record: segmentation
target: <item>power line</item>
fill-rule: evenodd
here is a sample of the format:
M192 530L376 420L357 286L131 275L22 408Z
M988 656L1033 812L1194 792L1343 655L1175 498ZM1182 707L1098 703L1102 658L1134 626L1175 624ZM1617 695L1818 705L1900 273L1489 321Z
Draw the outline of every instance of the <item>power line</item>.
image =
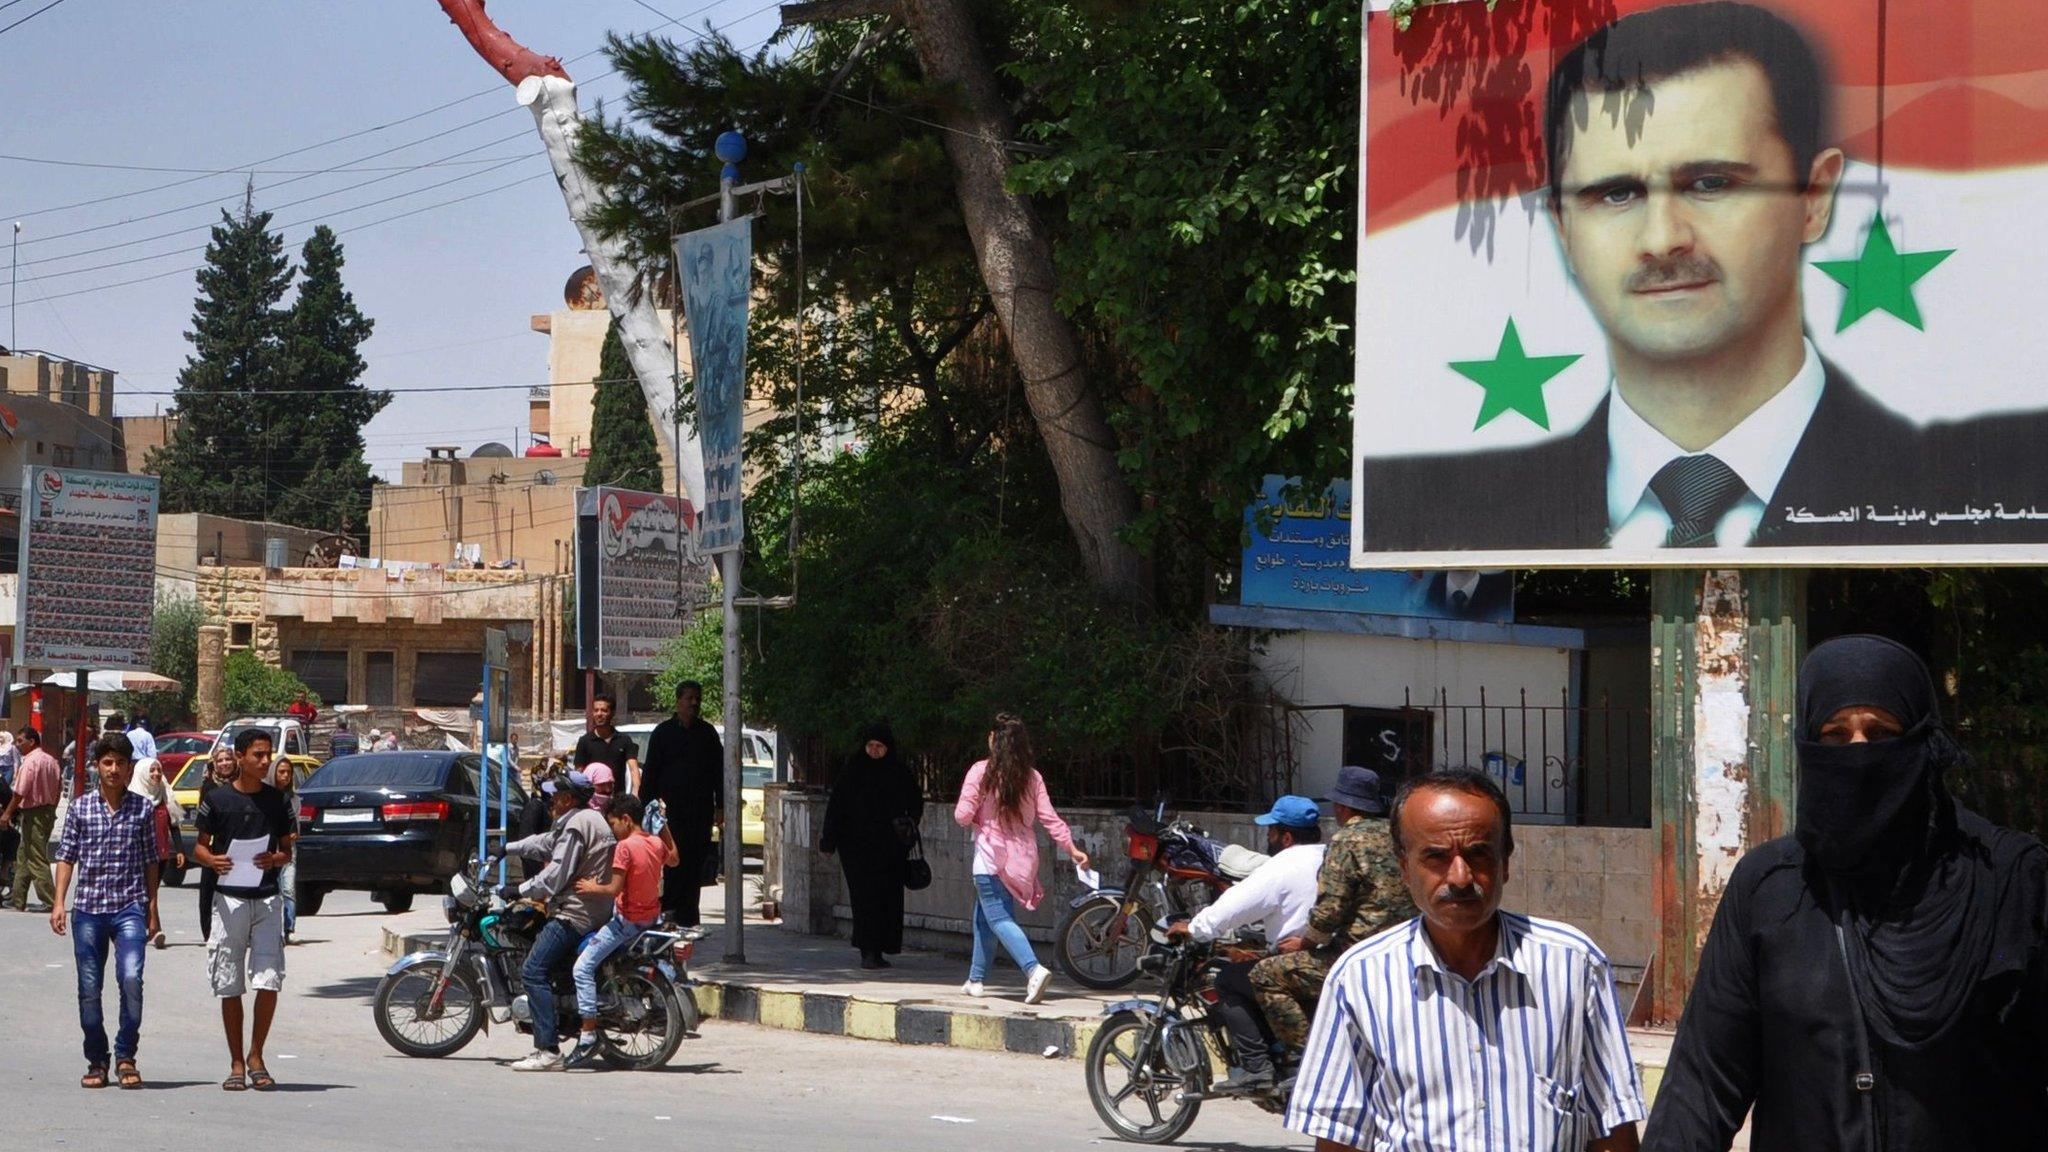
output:
M0 36L5 34L65 2L65 0L52 0L48 4L0 28Z
M191 173L211 176L224 174L216 170L165 166L80 161L6 153L0 153L0 161L86 169L167 173ZM409 166L376 166L362 167L350 166L349 170L359 172L410 171L424 167L477 165L492 162L484 160L444 160ZM340 166L315 169L238 169L231 174L255 176L295 175L318 175L336 172Z

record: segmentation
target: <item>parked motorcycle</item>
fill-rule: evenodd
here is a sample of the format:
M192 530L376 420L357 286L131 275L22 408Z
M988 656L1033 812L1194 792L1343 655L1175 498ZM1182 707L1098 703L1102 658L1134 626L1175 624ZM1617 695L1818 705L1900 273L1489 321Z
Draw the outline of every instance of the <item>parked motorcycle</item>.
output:
M1186 1133L1207 1099L1246 1098L1269 1112L1284 1114L1300 1063L1299 1051L1275 1050L1276 1082L1273 1088L1247 1093L1228 1092L1213 1085L1213 1057L1231 1052L1226 1022L1211 1009L1221 1000L1214 983L1217 970L1225 963L1257 954L1228 943L1173 942L1156 929L1147 935L1153 946L1140 960L1140 970L1160 976L1160 991L1155 999L1128 999L1105 1006L1106 1019L1087 1051L1085 1072L1088 1095L1102 1121L1120 1138L1143 1143L1168 1144Z
M519 974L547 913L531 902L506 903L481 879L496 867L490 859L451 879L451 893L441 902L451 928L446 947L411 953L391 966L375 991L374 1014L379 1032L392 1047L409 1057L438 1058L456 1053L492 1023L513 1023L520 1033L532 1034L532 1018ZM627 1070L650 1070L665 1066L686 1036L696 1036L701 1019L687 967L699 934L656 929L645 932L610 957L599 971L600 1056L609 1067ZM571 974L565 966L554 978L558 1035L574 1037L580 1029Z
M1074 897L1055 929L1055 963L1071 979L1088 989L1109 990L1126 987L1139 976L1138 962L1147 947L1147 925L1193 915L1267 858L1262 855L1212 839L1190 821L1168 819L1164 800L1153 809L1134 808L1127 825L1128 874L1123 887L1106 887Z

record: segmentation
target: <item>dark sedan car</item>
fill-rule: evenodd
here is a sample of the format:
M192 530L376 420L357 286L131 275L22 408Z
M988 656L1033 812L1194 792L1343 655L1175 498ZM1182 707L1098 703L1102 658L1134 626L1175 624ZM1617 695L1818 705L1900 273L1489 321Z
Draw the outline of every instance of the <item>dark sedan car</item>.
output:
M477 851L480 757L473 753L442 751L404 751L346 755L327 762L298 788L300 835L297 850L297 910L300 915L316 914L326 893L337 889L370 891L393 913L408 910L416 893L445 891L450 880ZM509 786L509 810L515 817L525 800L514 775ZM491 779L493 818L489 826L497 827L497 778Z

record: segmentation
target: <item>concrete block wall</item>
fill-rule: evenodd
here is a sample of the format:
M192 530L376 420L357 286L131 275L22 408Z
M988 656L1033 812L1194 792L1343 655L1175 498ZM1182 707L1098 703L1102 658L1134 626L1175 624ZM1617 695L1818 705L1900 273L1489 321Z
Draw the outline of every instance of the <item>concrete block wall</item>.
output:
M1592 937L1618 966L1639 967L1647 963L1654 939L1655 923L1650 884L1653 842L1648 829L1517 826L1516 847L1504 904L1508 909L1572 923ZM815 835L823 820L825 797L774 790L769 795L769 884L780 884L783 922L811 935L845 935L850 916L839 864L816 853ZM906 894L906 936L911 946L966 954L972 906L972 841L969 833L952 822L951 800L928 803L922 824L926 853L935 877L930 889ZM1125 810L1064 809L1060 810L1106 883L1120 883L1125 872ZM1083 891L1072 868L1041 834L1040 879L1048 894L1035 911L1019 910L1018 920L1032 939L1047 943L1069 899ZM1186 813L1213 837L1250 846L1263 844L1264 835L1244 813Z

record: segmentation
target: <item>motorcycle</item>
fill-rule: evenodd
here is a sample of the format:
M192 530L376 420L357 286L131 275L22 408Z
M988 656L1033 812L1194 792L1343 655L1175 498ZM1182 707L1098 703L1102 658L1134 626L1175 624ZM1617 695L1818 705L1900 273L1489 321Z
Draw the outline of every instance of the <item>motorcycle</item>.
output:
M411 953L390 966L374 996L374 1014L379 1034L396 1050L408 1056L439 1059L459 1051L490 1024L512 1023L518 1032L532 1034L531 1011L520 981L520 970L547 916L544 910L531 902L508 903L491 892L482 878L493 870L496 861L487 859L453 878L442 908L450 926L446 947ZM702 1020L687 967L700 933L651 929L613 953L599 970L600 1056L610 1068L647 1071L665 1066L686 1036L696 1036ZM580 1028L571 974L566 966L554 975L558 1035L574 1037Z
M1174 942L1157 929L1149 935L1153 948L1140 959L1140 969L1160 976L1161 990L1155 999L1128 999L1105 1006L1106 1019L1088 1048L1085 1071L1088 1095L1099 1116L1118 1138L1158 1145L1176 1140L1192 1126L1204 1101L1222 1098L1246 1098L1269 1112L1284 1115L1299 1066L1300 1052L1275 1048L1275 1086L1243 1094L1214 1087L1212 1055L1231 1052L1226 1022L1210 1009L1220 1001L1214 975L1223 964L1257 954L1226 943Z
M1153 810L1133 809L1126 828L1129 872L1123 887L1105 887L1074 897L1058 923L1054 935L1056 964L1070 979L1089 989L1110 990L1126 987L1139 977L1138 962L1146 947L1145 924L1181 918L1200 910L1266 860L1265 856L1209 838L1200 827L1183 820L1168 820L1163 800Z

